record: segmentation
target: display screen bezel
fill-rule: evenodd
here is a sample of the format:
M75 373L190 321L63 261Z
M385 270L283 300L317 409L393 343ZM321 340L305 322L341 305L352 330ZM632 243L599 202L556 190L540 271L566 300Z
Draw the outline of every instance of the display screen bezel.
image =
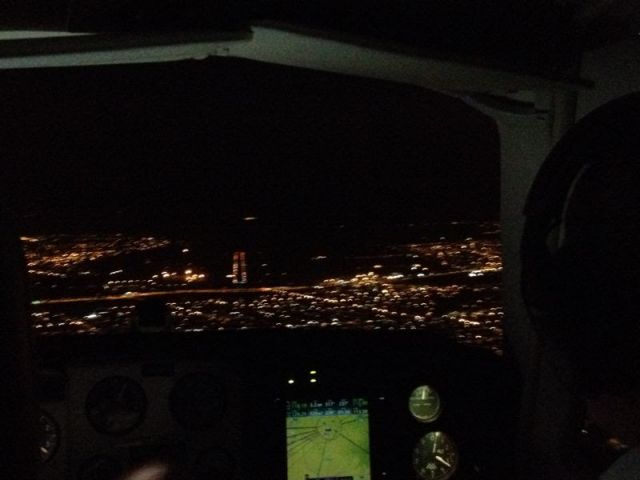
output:
M335 440L334 435L342 435L335 427L340 425L339 417L345 417L346 422L360 421L364 415L366 422L364 428L365 442L360 436L360 441L366 449L363 460L359 465L359 476L352 476L347 472L326 473L321 476L306 476L302 477L291 469L291 451L286 447L286 480L357 480L364 479L369 480L373 478L372 455L371 447L373 443L371 433L371 412L369 399L363 395L324 395L320 393L312 397L291 398L284 402L285 432L285 442L288 448L290 440L290 422L296 419L318 418L318 439L321 443L324 435L328 442ZM357 430L352 433L363 435L362 431ZM363 471L362 463L367 463ZM320 423L325 418L327 422ZM348 441L342 445L349 445ZM357 448L362 448L359 444Z

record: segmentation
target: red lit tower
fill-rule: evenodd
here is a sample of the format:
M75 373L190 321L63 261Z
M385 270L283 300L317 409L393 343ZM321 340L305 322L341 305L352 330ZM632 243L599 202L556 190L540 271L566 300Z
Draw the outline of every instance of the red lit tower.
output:
M246 284L247 282L246 254L247 252L241 251L237 251L233 253L232 280L233 284Z

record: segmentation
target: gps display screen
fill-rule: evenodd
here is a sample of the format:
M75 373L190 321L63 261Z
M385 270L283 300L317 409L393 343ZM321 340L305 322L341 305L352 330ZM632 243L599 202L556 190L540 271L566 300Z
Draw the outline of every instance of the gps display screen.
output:
M288 401L286 423L288 480L370 480L369 419L367 400L362 398L300 401Z

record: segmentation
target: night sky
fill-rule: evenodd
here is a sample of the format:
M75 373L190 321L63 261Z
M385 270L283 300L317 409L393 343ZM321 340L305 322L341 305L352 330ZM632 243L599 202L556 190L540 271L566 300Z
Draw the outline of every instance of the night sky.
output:
M413 87L230 59L215 59L164 64L2 72L0 78L3 182L4 204L17 213L24 231L164 231L215 228L240 222L244 216L257 216L260 222L302 226L314 223L364 223L497 218L499 201L499 139L493 123L460 101Z

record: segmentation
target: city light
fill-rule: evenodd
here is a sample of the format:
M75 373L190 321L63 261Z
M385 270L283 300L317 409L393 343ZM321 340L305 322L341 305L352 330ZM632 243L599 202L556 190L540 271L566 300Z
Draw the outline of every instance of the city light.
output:
M243 251L237 251L233 253L232 276L232 280L233 284L246 284L248 280L247 272L246 253Z
M257 329L406 330L435 330L463 344L480 346L501 354L503 314L500 293L501 254L498 233L456 239L394 244L348 259L351 266L342 273L301 281L293 275L280 276L274 262L266 258L257 260L251 271L247 252L239 250L220 261L232 273L210 271L197 260L199 253L191 246L174 250L175 258L168 257L173 241L161 237L52 235L24 237L23 243L34 294L32 317L34 331L41 335L76 333L94 334L130 331L137 318L136 303L150 295L165 300L171 330L186 332ZM281 283L248 276L248 271L264 272L268 266ZM141 269L125 262L128 255L143 255L152 254ZM336 258L332 255L305 256L310 265L320 260L330 263ZM194 253L187 263L181 254L185 249ZM492 224L483 230L498 232ZM67 293L65 285L73 287Z

